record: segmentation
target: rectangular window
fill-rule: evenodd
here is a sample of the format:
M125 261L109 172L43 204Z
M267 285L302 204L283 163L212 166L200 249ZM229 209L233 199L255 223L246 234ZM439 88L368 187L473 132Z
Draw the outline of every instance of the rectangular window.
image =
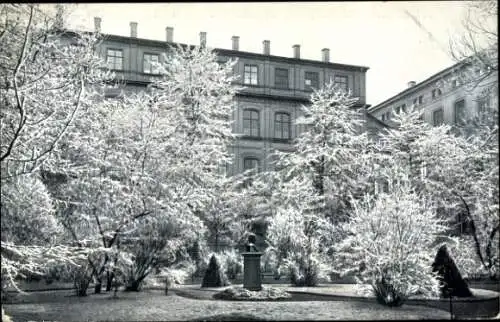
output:
M275 138L284 139L290 139L290 126L291 124L290 119L290 115L287 113L285 113L280 112L275 114L274 130L275 134Z
M463 124L465 120L466 115L465 114L465 99L464 101L463 99L456 102L455 102L454 106L455 120L455 124Z
M419 96L418 99L418 103L420 106L423 102L423 96Z
M416 98L414 99L413 100L413 105L416 106L418 101L418 99Z
M258 137L260 134L260 121L259 112L256 110L249 109L245 109L243 112L243 131L244 135L255 137Z
M155 54L149 54L145 53L143 57L143 71L144 73L153 74L159 74L159 70L157 65L159 62L159 55Z
M401 106L401 110L404 112L406 112L406 104L402 104Z
M444 118L443 109L441 108L439 109L434 111L433 114L433 124L434 126L438 126L444 123Z
M382 114L381 116L381 120L384 121L385 121L385 114Z
M259 159L252 157L247 157L245 158L244 159L244 163L243 165L244 171L255 169L258 171L260 167L260 164Z
M107 49L106 62L109 69L114 70L122 70L123 68L123 51L120 49Z
M258 85L258 66L256 65L249 65L245 64L244 67L244 84L254 85Z
M477 106L478 108L478 113L483 113L487 111L490 107L491 101L490 103L490 99L489 95L478 100Z
M275 68L275 87L279 88L283 88L288 89L289 87L289 74L288 69L279 68Z
M435 99L436 97L436 91L438 90L434 89L432 91L432 99Z
M452 80L451 82L451 86L452 88L456 88L458 84L457 80Z
M344 91L347 92L348 90L348 77L346 76L341 76L339 75L334 77L334 84L336 85Z
M396 114L400 114L401 110L401 106L397 106L395 110Z
M315 72L305 72L305 89L307 90L314 89L318 89L319 85L319 73Z

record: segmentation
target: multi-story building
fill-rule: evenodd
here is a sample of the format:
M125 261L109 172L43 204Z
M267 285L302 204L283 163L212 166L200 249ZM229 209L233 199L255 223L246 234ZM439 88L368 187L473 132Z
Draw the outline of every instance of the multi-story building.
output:
M240 134L230 149L234 156L233 162L227 170L229 176L254 167L262 170L271 169L269 157L275 149L284 150L290 149L292 140L304 129L293 122L299 116L301 104L308 104L312 88L317 88L331 79L346 90L350 89L355 97L359 97L358 107L366 107L366 74L368 67L331 63L329 48L322 49L321 54L322 59L318 61L300 58L300 45L292 46L292 57L271 56L270 40L264 40L262 53L239 51L239 37L232 36L232 49L215 48L219 62L237 58L238 62L234 67L234 73L239 75L238 84L244 87L235 97L236 105L233 115L233 132ZM111 35L105 35L99 49L101 55L116 75L124 81L128 90L143 90L151 81L152 77L157 77L154 68L150 62L164 60L163 55L173 43L173 28L167 26L165 41L148 40L137 37L138 23L130 22L130 37ZM382 124L365 112L368 128L375 129ZM207 34L200 31L200 45L205 46L207 42ZM100 30L101 18L94 18L95 28Z
M368 112L384 123L391 124L391 119L394 112L398 112L412 106L416 107L423 110L423 119L427 122L436 126L442 124L456 124L462 122L467 116L472 115L484 110L490 106L494 106L495 96L486 90L491 87L491 82L498 77L496 73L487 76L480 82L476 83L465 80L464 74L474 72L479 78L484 71L478 70L473 70L463 62L460 62L437 73L417 84L415 81L408 82L408 87L403 91L376 105L369 108Z
M498 105L498 96L490 90L498 83L498 72L487 72L472 68L464 62L460 62L435 74L419 83L412 81L408 83L408 88L379 104L368 108L368 112L379 120L390 126L397 125L391 120L394 114L411 107L417 108L423 112L421 118L431 125L436 126L443 124L456 125L462 122L468 117ZM451 212L448 216L456 216L456 233L466 233L470 231L470 224L462 213Z

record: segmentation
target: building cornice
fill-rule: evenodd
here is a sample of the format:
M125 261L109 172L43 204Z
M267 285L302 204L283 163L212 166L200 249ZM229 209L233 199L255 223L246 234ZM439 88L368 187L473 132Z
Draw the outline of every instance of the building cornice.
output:
M423 88L436 81L450 74L455 70L463 66L465 62L459 62L449 67L434 74L423 81L413 86L408 88L397 94L374 106L369 109L370 114L371 113L389 105L412 93L417 92Z
M287 62L291 64L306 64L318 67L353 71L366 72L370 67L363 66L326 62L307 59L302 59L272 55L267 55L251 52L232 50L220 48L213 48L214 51L221 55L226 56L247 58L273 61L280 62ZM133 44L147 46L169 48L173 46L177 46L194 48L197 46L182 43L161 41L141 38L135 38L117 35L107 34L102 34L102 41L115 41L123 43Z

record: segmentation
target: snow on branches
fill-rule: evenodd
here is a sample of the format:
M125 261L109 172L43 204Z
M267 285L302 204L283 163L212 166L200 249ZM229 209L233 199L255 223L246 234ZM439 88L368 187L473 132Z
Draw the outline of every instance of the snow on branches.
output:
M374 292L383 285L389 285L402 300L419 293L434 296L438 294L438 282L432 270L431 265L435 255L435 240L444 233L447 227L435 214L436 205L413 190L409 181L404 182L393 183L392 190L389 194L367 195L361 200L353 200L354 210L349 222L344 224L344 229L348 233L348 237L335 246L336 253L334 265L342 275L354 274L359 281L369 285Z
M303 115L297 119L296 124L305 126L305 131L301 133L294 143L292 152L277 152L277 158L276 167L283 177L284 181L295 180L294 186L298 187L305 186L314 186L314 194L323 200L315 203L312 208L322 208L325 214L332 218L340 219L348 208L346 196L360 188L358 177L364 173L367 164L365 156L370 144L366 133L362 133L362 114L355 104L357 100L331 82L311 95L311 104L302 107Z

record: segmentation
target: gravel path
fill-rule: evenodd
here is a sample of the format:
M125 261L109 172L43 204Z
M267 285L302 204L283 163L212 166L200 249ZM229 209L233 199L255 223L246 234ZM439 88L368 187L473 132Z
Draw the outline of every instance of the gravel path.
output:
M441 310L409 305L391 309L375 303L368 303L356 301L317 301L295 302L242 302L199 300L181 297L170 293L167 297L160 290L148 290L138 293L119 293L119 299L112 299L109 294L93 295L82 298L58 294L54 292L45 294L52 299L38 303L12 304L3 305L6 313L12 317L14 321L40 320L71 321L182 321L206 318L217 315L228 315L233 314L231 321L237 316L249 315L256 319L267 320L367 320L432 319L448 319L450 314Z

